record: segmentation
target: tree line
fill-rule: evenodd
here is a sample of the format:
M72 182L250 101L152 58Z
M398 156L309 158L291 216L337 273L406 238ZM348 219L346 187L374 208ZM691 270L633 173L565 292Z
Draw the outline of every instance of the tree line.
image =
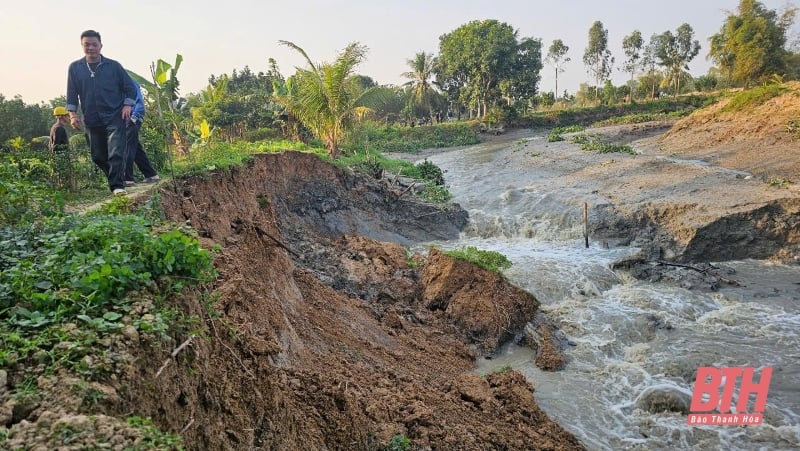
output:
M587 42L581 56L589 80L573 94L558 91L558 79L573 56L569 44L557 38L546 49L540 38L522 36L509 24L494 20L475 20L439 37L438 53L419 52L407 60L408 71L401 75L408 80L401 86L379 85L370 77L356 72L357 66L366 58L367 48L356 41L342 50L333 62L315 64L298 44L280 41L304 56L308 65L287 78L281 75L277 62L269 58L267 71L254 72L247 66L230 74L210 75L208 86L200 92L180 96L178 74L182 58L179 54L173 64L159 60L146 75L132 74L145 90L149 111L145 126L162 134L183 153L212 139L229 140L285 137L302 140L317 138L336 155L346 131L357 121L367 117L380 123L414 125L473 118L489 121L513 120L540 109L631 102L687 92L749 86L773 78L784 80L800 78L800 53L789 45L787 33L794 21L797 8L772 11L756 0L740 0L737 10L729 13L717 33L710 38L706 56L715 64L707 74L695 77L688 72L688 65L703 49L688 22L645 39L640 30L633 30L623 38L619 70L631 76L623 86L615 86L609 81L617 59L609 49L608 31L599 19L587 31ZM52 107L63 103L63 97L38 105L26 105L19 96L8 100L0 94L0 145L9 150L33 143L49 129ZM556 90L544 93L539 87L542 70L553 70Z

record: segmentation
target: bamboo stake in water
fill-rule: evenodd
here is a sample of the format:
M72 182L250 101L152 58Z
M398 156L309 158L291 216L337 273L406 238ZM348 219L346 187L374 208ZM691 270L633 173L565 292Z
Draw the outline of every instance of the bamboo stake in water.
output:
M588 233L589 233L588 224L588 203L584 202L583 207L583 217L584 231L583 233L584 235L585 246L588 250L589 246Z

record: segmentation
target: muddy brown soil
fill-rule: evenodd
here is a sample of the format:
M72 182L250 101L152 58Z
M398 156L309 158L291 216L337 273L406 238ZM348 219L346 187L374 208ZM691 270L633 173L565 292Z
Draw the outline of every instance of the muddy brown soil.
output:
M402 189L330 165L309 154L293 153L259 156L245 168L160 185L159 192L167 219L193 227L206 248L217 249L215 263L220 276L213 286L185 294L176 306L186 317L196 318L196 325L163 346L132 334L112 340L114 351L122 357L113 378L95 381L91 393L105 393L89 409L82 400L87 390L56 389L66 378L41 378L39 384L45 396L7 420L12 432L8 445L38 449L124 448L145 445L140 433L113 420L134 415L151 418L160 429L181 435L187 450L384 450L393 440L408 439L412 450L584 449L577 439L553 421L535 404L535 386L514 369L485 375L476 374L476 357L489 355L509 340L525 341L523 330L538 312L539 301L498 275L431 249L428 258L409 254L403 243L455 237L466 222L466 213L457 206L438 207L404 195ZM536 363L554 371L565 363L556 342L545 339L537 343ZM535 336L549 337L550 330L540 324Z

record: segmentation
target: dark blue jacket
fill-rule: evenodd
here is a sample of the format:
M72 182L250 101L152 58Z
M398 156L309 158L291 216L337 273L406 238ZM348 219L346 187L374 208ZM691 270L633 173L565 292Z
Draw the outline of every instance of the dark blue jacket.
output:
M121 110L124 105L135 106L136 88L133 82L120 63L114 60L101 56L101 60L94 72L93 77L86 60L82 58L71 63L68 69L66 107L67 111L77 111L79 103L83 114L84 124L88 127L97 127L109 125L116 119L121 117Z
M136 89L135 105L132 110L131 117L137 121L142 121L144 117L145 113L145 107L143 98L140 87L136 81L132 80Z

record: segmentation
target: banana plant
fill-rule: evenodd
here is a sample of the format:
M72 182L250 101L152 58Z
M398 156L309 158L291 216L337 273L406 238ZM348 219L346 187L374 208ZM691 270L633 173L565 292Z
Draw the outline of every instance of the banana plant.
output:
M179 89L180 84L176 74L183 60L182 55L177 54L173 65L161 59L151 65L151 80L128 70L129 75L147 92L149 105L154 105L166 137L172 136L178 150L179 154L184 154L188 146L181 127L182 118L178 110L178 105L180 100ZM170 131L166 125L168 121L171 125Z

